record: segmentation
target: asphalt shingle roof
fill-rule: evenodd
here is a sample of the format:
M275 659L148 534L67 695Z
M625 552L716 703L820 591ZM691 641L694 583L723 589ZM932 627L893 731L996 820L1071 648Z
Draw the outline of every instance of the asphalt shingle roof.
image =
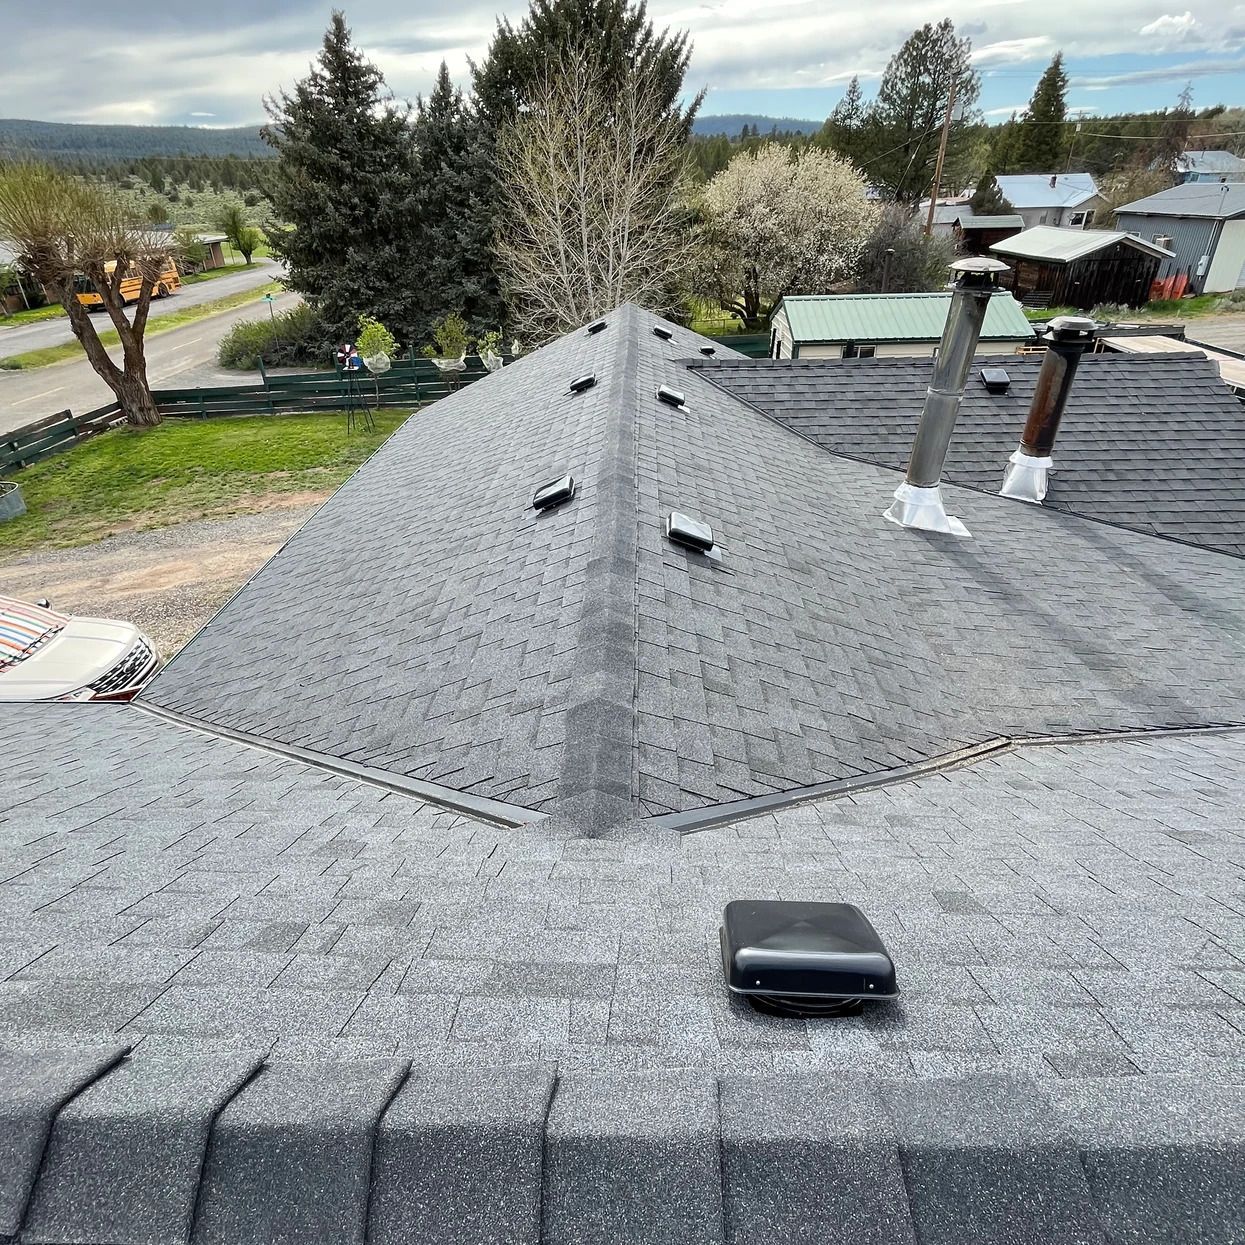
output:
M872 342L918 340L937 341L941 336L951 302L951 293L925 292L876 295L806 295L785 297L780 304L788 319L795 342L807 344L852 341ZM1034 329L1025 317L1021 304L1012 296L1003 292L990 300L982 331L983 340L1023 341L1034 337Z
M1160 1225L1186 1240L1233 1242L1245 1226L1245 948L1239 909L1245 841L1245 732L1026 747L941 774L690 834L591 839L549 825L503 830L123 707L12 706L0 725L7 765L0 777L0 1068L7 1124L0 1134L0 1231L29 1241L277 1243L322 1240L414 1242L822 1239L849 1204L859 1228L885 1240L940 1240L956 1226L981 1241L1006 1221L1009 1240L1048 1240L1052 1214L1080 1241ZM737 896L840 899L864 906L897 958L902 998L845 1021L777 1020L733 1003L723 984L715 935L723 903Z
M1007 735L1245 721L1245 585L1232 561L968 491L948 502L976 535L971 543L914 535L881 520L895 483L889 470L831 455L780 427L682 363L702 339L681 331L668 343L652 335L653 317L626 307L597 335L578 333L413 418L150 684L143 701L199 721L599 826L866 776ZM712 522L723 558L715 565L666 541L663 520L673 508ZM571 505L537 518L527 504L536 485L571 470L582 486ZM687 410L675 410L653 397L662 382L687 391ZM581 397L567 395L569 378L595 370L599 383ZM1032 550L1049 544L1059 556L1035 561Z
M1117 353L1083 357L1059 433L1046 506L1245 557L1245 414L1237 397L1221 382L1214 364L1193 353L1138 358ZM736 361L705 364L701 374L829 450L901 470L906 464L931 372L928 360L881 359L873 360ZM946 480L976 489L997 492L1010 454L1017 448L1041 364L1040 359L1011 357L975 361L947 459ZM982 366L1004 366L1012 382L1006 394L988 394L979 377Z
M576 334L414 417L154 682L144 705L8 705L0 726L0 1240L91 1245L434 1245L816 1241L1027 1242L1166 1239L1235 1245L1245 1232L1244 730L1155 731L1243 718L1245 592L1236 558L951 486L946 496L975 534L961 542L894 528L881 520L895 472L825 451L687 366L704 339L653 336L654 318L624 307L600 335ZM846 900L864 908L896 958L902 996L846 1019L786 1020L756 1014L726 992L716 936L723 906L735 898ZM426 803L408 779L551 813L519 826ZM714 523L721 561L677 550L661 533L672 507ZM721 802L842 778L849 788L742 819ZM574 503L537 519L527 507L533 487L570 469L581 483ZM901 779L899 768L984 740L999 746L974 764ZM707 811L717 824L682 835L665 814ZM686 410L656 402L660 382L686 391ZM588 370L599 383L576 399L565 385ZM1140 727L1138 738L1087 738Z

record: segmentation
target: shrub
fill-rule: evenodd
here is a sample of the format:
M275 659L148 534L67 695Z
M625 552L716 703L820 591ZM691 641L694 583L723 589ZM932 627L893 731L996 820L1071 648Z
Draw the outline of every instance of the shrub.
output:
M468 328L462 317L456 313L451 313L435 324L432 331L435 344L426 345L423 352L427 358L458 359L465 355L469 342Z
M256 369L261 357L268 366L282 366L323 363L326 359L312 309L304 302L271 317L237 322L222 338L218 350L218 362L221 367L242 370Z
M355 343L359 354L365 360L381 355L393 358L398 354L398 344L391 332L374 317L363 314L358 317L359 332Z

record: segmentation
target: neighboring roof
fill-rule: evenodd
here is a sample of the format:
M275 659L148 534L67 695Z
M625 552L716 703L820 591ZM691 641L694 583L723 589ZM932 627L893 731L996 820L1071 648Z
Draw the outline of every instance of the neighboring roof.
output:
M1035 226L1014 236L991 245L990 249L1000 254L1052 263L1069 263L1121 243L1130 246L1147 254L1163 258L1174 258L1174 252L1131 233L1103 230L1090 230L1045 226Z
M1115 210L1117 214L1135 214L1176 217L1213 218L1231 218L1245 213L1245 183L1208 183L1188 182L1126 204Z
M1142 357L1124 354L1094 354L1082 358L1058 437L1046 506L1245 557L1245 421L1240 403L1199 352ZM873 360L722 361L699 368L705 376L832 452L847 454L898 470L906 465L930 376L929 360L881 359ZM950 446L945 479L991 493L998 491L1009 455L1017 448L1042 360L1010 356L999 360L975 360ZM978 375L990 363L1005 367L1012 383L1007 394L988 394Z
M820 344L850 341L871 342L894 341L939 341L951 302L950 292L893 294L788 296L781 301L778 309L786 315L794 341L800 344ZM983 340L1022 341L1034 337L1034 331L1019 302L1009 295L999 295L990 300L982 333Z
M1006 200L1019 210L1046 208L1074 208L1099 195L1098 186L1090 173L1026 174L997 175L995 179Z
M955 222L960 225L962 230L989 230L1013 228L1018 230L1023 229L1024 225L1023 217L1018 214L1004 214L1000 215L960 215Z
M1112 335L1102 337L1103 345L1115 351L1138 354L1196 354L1211 360L1217 369L1221 379L1240 397L1245 395L1245 358L1222 351L1200 342L1174 339L1169 336L1130 333L1126 335Z
M1221 174L1245 172L1245 160L1230 152L1222 150L1184 151L1176 160L1176 168L1182 172Z
M686 836L611 842L536 829L502 830L118 706L19 705L0 720L2 962L0 1231L29 1243L187 1241L285 1245L309 1240L721 1242L691 1226L729 1216L745 1240L828 1240L845 1213L867 1240L938 1240L949 1203L962 1239L985 1240L1004 1214L1013 1239L1048 1239L1052 1198L1077 1239L1130 1239L1160 1223L1193 1240L1202 1215L1229 1232L1239 1227L1245 1148L1245 996L1239 911L1245 736L1239 732L1024 748L928 778ZM726 898L777 894L846 899L869 913L896 959L902 998L842 1021L773 1020L734 1002L723 987L715 929ZM798 1178L817 1196L787 1197L771 1188L775 1139L783 1139L784 1191Z
M962 203L940 203L935 204L933 222L934 226L945 225L952 225L961 217L966 209ZM928 218L928 202L918 211L918 219L923 221Z

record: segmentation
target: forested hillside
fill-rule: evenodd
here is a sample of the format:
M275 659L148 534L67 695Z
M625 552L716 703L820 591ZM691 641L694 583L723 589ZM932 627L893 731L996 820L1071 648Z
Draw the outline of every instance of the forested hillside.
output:
M0 156L38 155L43 158L73 162L116 164L154 156L271 157L271 150L261 139L258 126L217 129L182 126L150 126L75 124L18 119L0 119Z
M697 136L708 137L722 135L738 138L746 127L750 135L755 134L762 136L769 135L776 131L781 134L814 134L821 129L823 122L803 119L780 118L751 114L725 114L713 116L698 116L693 122L692 133Z

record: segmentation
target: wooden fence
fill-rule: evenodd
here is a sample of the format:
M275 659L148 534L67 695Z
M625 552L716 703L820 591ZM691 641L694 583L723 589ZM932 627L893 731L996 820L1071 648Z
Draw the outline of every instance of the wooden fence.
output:
M323 372L271 375L260 364L261 381L242 385L153 390L154 400L165 418L204 418L361 409L394 408L414 409L436 400L489 374L477 357L470 357L463 373L442 373L432 361L411 354L395 361L389 371L380 376ZM0 437L0 474L27 465L123 422L116 402L80 415L65 410ZM766 357L769 338L765 335L731 335L713 339L751 357Z

